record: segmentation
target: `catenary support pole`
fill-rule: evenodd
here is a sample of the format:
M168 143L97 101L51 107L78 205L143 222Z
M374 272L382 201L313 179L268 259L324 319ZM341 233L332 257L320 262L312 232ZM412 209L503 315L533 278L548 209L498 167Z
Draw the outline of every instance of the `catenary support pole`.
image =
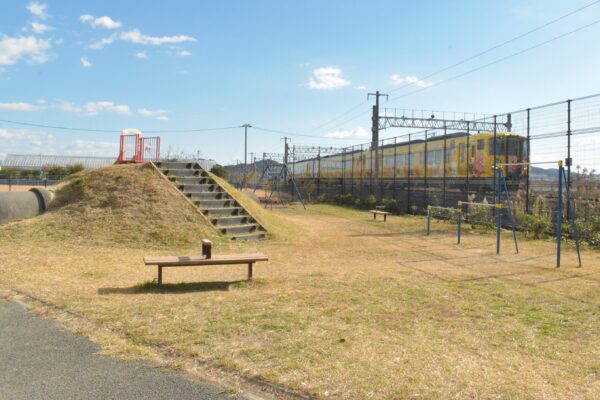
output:
M557 229L556 227L557 247L557 255L556 268L560 268L561 260L561 251L562 229L563 207L563 198L562 200L563 193L562 186L563 164L561 159L558 166L558 195L557 199L558 203L558 208L556 217Z

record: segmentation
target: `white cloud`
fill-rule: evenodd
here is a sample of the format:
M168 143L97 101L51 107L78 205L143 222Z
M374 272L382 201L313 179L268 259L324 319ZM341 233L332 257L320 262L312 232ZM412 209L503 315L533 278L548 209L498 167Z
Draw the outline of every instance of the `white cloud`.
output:
M359 138L368 136L368 132L363 128L359 126L358 125L355 129L349 130L341 130L330 132L326 134L326 137L331 138Z
M359 90L365 91L366 89L367 91L367 87L363 85L355 87Z
M151 117L166 114L167 112L167 110L161 109L154 110L150 110L145 108L140 108L139 110L138 108L138 113L143 116L147 117Z
M108 112L123 115L132 115L133 113L128 105L121 105L108 101L87 102L85 105L79 106L69 101L59 100L56 102L56 106L60 111L77 113L90 116L98 114L102 112Z
M393 74L390 79L394 85L399 85L403 83L410 85L414 85L422 88L429 87L433 85L433 83L422 80L415 76L409 76L403 77L398 74Z
M43 34L54 29L54 27L49 26L42 23L36 22L31 22L31 27L34 32L38 34Z
M393 74L390 78L393 84L398 85L404 82L404 78L402 77L398 74Z
M192 54L192 53L186 50L181 50L183 51L180 51L176 54L183 57L187 56L191 56Z
M318 68L313 70L313 76L309 78L308 84L309 88L314 89L331 89L343 87L349 85L350 81L344 79L342 70L336 67L330 66Z
M82 57L81 56L80 61L83 66L83 67L88 68L92 67L93 65L86 57Z
M20 102L15 102L11 103L0 103L0 110L5 111L12 111L27 112L36 111L42 109L42 107L36 106L32 104Z
M108 101L100 101L98 102L88 102L83 108L84 112L88 115L96 115L102 112L109 112L118 114L123 115L133 115L128 105L118 105Z
M160 121L167 121L170 119L166 116L162 115L160 117L159 115L156 119Z
M2 140L3 146L3 150L10 151L25 151L32 152L30 146L37 146L48 145L53 142L53 136L45 132L35 132L24 130L9 130L0 128L0 140ZM19 146L25 146L20 149Z
M106 46L112 44L116 37L116 34L113 34L113 35L103 38L98 41L93 43L88 46L87 47L91 49L98 50L102 49Z
M46 100L44 99L37 99L36 102L38 104L46 104Z
M49 60L49 56L46 52L51 48L51 44L49 40L39 39L33 36L28 36L26 37L4 37L0 42L0 65L10 65L15 64L23 58L27 58L29 62L36 63L43 63Z
M62 111L67 112L80 113L82 110L82 108L75 105L74 103L61 100L60 99L57 103L57 107Z
M134 53L134 56L139 59L148 59L148 57L146 53L142 51L143 52L140 52Z
M83 23L89 23L93 27L102 27L108 29L116 29L122 26L122 22L113 20L110 16L103 16L96 18L93 15L87 14L80 16L79 20Z
M196 39L192 37L184 35L168 36L160 36L162 37L144 35L138 30L136 29L131 31L121 33L120 38L125 41L129 41L129 42L147 45L153 45L158 46L164 44L172 44L185 42L190 41L195 43Z
M39 18L44 19L47 17L46 12L47 6L48 5L35 2L31 2L26 8L30 13Z
M78 139L76 139L72 147L75 150L95 151L100 150L104 150L108 149L111 150L115 150L119 148L119 146L116 142L100 141L93 141Z

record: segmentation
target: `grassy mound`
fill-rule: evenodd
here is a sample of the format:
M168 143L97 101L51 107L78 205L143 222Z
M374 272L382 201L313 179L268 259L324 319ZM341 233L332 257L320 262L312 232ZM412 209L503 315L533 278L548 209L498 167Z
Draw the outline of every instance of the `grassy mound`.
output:
M39 217L10 224L0 227L0 239L26 242L37 241L41 242L93 246L103 246L137 248L182 248L197 244L201 238L210 238L214 240L224 240L201 214L181 196L173 186L150 167L137 165L117 165L104 168L83 171L74 175L66 181L53 189L56 197L48 212Z

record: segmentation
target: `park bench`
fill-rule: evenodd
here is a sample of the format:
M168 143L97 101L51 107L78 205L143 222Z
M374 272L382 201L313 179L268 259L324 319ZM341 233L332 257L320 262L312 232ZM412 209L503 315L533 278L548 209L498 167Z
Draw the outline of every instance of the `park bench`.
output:
M377 215L383 215L384 221L385 222L387 218L387 215L391 213L384 211L385 206L376 206L374 210L370 210L371 214L372 212L373 214L374 219L377 219Z
M248 280L252 280L253 272L253 264L260 261L269 261L266 255L258 253L212 256L212 243L208 240L202 240L202 255L196 256L170 256L144 257L144 261L145 265L156 265L158 268L158 285L162 285L162 269L166 267L210 266L221 265L233 265L248 264L248 269L247 276Z

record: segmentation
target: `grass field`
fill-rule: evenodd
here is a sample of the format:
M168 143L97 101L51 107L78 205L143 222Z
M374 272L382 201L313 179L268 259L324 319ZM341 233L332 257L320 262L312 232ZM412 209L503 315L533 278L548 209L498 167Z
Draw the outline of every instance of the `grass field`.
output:
M126 249L70 243L58 245L47 238L13 241L0 235L0 284L27 293L81 315L109 331L81 330L105 346L108 352L124 356L178 355L179 359L194 358L209 366L222 366L248 377L257 377L322 398L358 399L425 398L527 398L535 399L600 398L600 253L589 250L583 252L584 268L577 270L575 252L567 246L561 270L555 269L555 244L551 241L521 241L521 255L514 254L509 234L505 233L501 257L495 255L495 235L466 231L461 247L456 247L453 226L435 222L430 237L424 236L424 217L390 217L387 222L373 221L370 213L322 205L311 205L308 212L296 207L274 210L286 233L268 241L245 243L217 242L215 253L259 251L270 255L270 262L256 265L254 283L244 282L245 266L202 268L167 269L164 275L165 287L159 290L152 282L157 271L142 264L142 255L198 253L189 246Z

